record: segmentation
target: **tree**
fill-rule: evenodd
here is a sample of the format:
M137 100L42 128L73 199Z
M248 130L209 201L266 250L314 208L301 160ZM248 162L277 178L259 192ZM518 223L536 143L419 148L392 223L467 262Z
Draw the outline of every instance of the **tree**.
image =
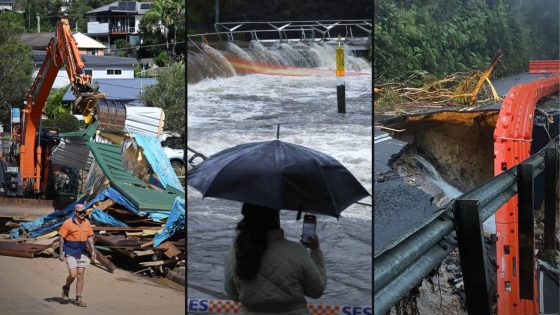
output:
M177 33L182 34L184 30L185 1L181 0L155 0L152 4L151 8L144 16L142 20L148 28L157 29L163 26L163 32L166 38L166 47L169 52L170 35L173 34L173 51L175 51L175 45L177 41Z
M438 76L456 72L486 67L496 51L501 50L504 55L501 63L494 71L494 76L503 76L526 71L528 59L558 59L559 43L558 11L560 2L548 0L525 1L521 0L411 0L375 0L374 5L374 60L373 67L376 78L390 81L407 79L411 74L428 73Z
M0 13L0 105L6 107L6 103L10 104L14 107L20 107L31 84L31 76L33 67L32 60L31 48L19 41L19 35L24 31L23 19L15 13L11 12ZM5 124L9 124L10 114L8 110L0 110L0 123Z
M158 77L158 83L147 88L141 98L148 106L158 107L163 109L165 113L165 130L178 133L184 141L185 139L185 81L185 66L183 62L175 62L169 66L167 70Z

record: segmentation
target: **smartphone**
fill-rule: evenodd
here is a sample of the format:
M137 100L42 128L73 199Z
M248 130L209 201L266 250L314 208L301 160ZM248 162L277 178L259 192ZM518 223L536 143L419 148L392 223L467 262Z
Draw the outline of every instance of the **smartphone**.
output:
M316 236L316 216L312 215L305 215L304 218L303 223L302 236L301 243L302 243L307 247L311 246L310 245L309 239Z

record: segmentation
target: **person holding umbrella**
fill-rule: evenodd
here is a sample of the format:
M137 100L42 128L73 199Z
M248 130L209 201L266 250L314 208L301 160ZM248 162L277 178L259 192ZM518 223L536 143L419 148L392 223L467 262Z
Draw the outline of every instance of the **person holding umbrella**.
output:
M286 314L291 315L310 314L304 296L315 298L322 296L326 285L326 273L318 238L314 237L301 241L309 243L309 253L303 245L284 239L280 226L279 209L297 211L298 221L302 212L326 215L339 218L341 212L354 203L371 195L340 162L330 156L309 148L276 140L243 144L218 152L193 168L187 175L187 184L200 192L203 197L212 197L237 201L244 203L242 210L243 218L237 227L238 234L234 246L226 256L225 267L225 290L233 299L241 302L241 314L251 315L264 314Z
M310 252L300 243L293 242L285 239L280 225L279 210L245 203L242 208L243 218L237 226L238 233L234 245L227 255L225 262L225 289L227 293L233 300L241 302L241 309L239 314L287 314L292 315L309 314L305 297L317 298L321 297L325 289L327 281L323 255L319 247L319 238L313 237L310 241Z

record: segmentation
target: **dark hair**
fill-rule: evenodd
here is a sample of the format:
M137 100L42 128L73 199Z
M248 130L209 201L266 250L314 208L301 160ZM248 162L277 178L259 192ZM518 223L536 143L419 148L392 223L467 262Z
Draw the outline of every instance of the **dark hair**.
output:
M271 230L275 230L280 228L279 219L279 210L250 204L244 204L242 208L243 219L238 223L237 228L238 234L235 243L236 272L237 276L244 280L250 280L256 277L258 271L261 263L261 258L265 251L268 245L267 232Z

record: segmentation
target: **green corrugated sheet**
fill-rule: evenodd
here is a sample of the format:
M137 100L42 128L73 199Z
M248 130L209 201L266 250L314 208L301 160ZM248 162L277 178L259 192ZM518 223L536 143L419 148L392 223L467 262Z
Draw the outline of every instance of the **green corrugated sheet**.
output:
M86 141L90 140L92 138L96 131L98 127L99 124L96 120L95 122L86 128L78 131L63 133L60 134L60 137L68 138L71 137L77 137L82 138Z
M97 163L110 183L110 185L121 193L141 210L170 210L176 197L179 196L184 198L184 193L171 187L166 188L165 191L154 190L141 180L137 178L129 171L124 166L121 150L120 146L110 144L98 143L91 140L97 128L97 121L86 129L81 131L69 133L60 136L73 137L82 137L91 151Z

